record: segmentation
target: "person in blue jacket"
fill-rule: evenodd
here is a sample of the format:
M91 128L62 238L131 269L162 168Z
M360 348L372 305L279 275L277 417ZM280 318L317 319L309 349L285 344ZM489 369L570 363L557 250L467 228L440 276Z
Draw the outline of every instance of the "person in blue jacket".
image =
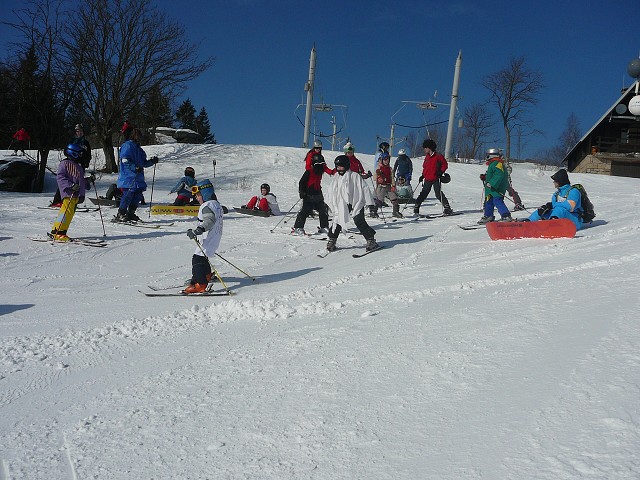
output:
M195 178L195 170L191 167L185 167L184 175L173 188L170 192L170 194L177 193L176 199L173 204L175 206L183 206L188 204L193 205L197 205L197 200L193 199L191 188L197 184L197 180Z
M139 143L140 135L140 130L126 121L121 130L126 140L120 148L119 173L117 183L117 187L121 189L123 193L118 210L118 214L114 218L114 222L130 222L141 221L135 212L143 197L143 193L147 187L144 175L144 169L154 165L158 163L158 158L155 156L149 159Z
M556 218L567 218L573 222L578 230L582 227L583 223L580 213L582 211L581 194L577 188L572 188L566 169L560 169L551 177L557 190L552 194L552 201L545 204L540 207L530 215L529 220L532 221L544 220Z

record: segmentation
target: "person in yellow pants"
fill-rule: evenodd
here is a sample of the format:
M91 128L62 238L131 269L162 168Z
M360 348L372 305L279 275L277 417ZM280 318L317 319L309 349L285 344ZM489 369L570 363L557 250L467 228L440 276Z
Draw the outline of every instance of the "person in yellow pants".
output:
M75 213L77 204L84 200L86 189L90 183L94 181L93 175L85 179L85 172L83 163L83 150L81 145L74 144L70 144L65 148L64 153L66 158L61 161L56 176L58 187L63 198L61 207L55 221L49 236L56 241L61 241L65 242L70 240L67 234L68 229Z

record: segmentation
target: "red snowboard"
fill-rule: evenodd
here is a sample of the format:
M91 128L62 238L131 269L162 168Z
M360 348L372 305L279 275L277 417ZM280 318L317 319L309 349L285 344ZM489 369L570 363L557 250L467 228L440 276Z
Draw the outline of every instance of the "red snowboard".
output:
M492 240L504 240L524 238L573 238L576 233L576 226L571 220L565 219L553 219L551 220L543 220L531 222L490 222L486 224L486 228L489 235Z

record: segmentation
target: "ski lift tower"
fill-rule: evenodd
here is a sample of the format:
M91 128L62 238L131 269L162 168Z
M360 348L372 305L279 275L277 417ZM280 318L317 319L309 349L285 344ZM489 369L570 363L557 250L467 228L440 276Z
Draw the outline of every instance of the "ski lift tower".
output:
M325 103L323 99L321 99L321 103L308 105L309 104L301 103L296 106L296 111L304 106L307 112L313 111L318 112L332 112L337 108L342 109L343 119L346 125L346 112L348 107L345 105ZM335 150L336 141L338 132L335 115L332 115L330 122L332 125L332 131L331 138L332 150ZM305 138L308 146L311 134L310 130L311 118L305 124ZM321 131L316 133L316 128L314 122L314 136L324 136ZM344 128L344 124L340 129L340 131Z
M453 134L455 114L457 107L460 72L462 60L462 54L460 49L455 65L454 78L451 97L452 98L451 102L445 149L445 159L449 161L453 160L453 155L452 151L453 145Z
M347 107L346 105L330 104L325 103L322 100L322 103L313 105L313 110L320 112L333 112L334 108L343 108L343 115ZM335 118L335 115L332 115L330 122L332 125L331 143L332 147L332 151L336 150L335 149L337 130L337 126Z
M313 99L313 93L315 76L316 54L315 44L314 44L311 51L310 58L309 75L307 83L305 85L304 89L307 93L306 109L303 142L303 147L308 149L309 143L309 137L311 122Z

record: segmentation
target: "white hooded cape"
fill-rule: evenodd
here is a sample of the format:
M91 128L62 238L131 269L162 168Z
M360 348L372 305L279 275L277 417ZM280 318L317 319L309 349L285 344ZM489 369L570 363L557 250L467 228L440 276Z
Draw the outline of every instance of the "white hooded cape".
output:
M351 216L356 215L367 205L373 205L373 197L370 190L362 176L349 170L343 175L336 173L332 178L332 183L327 193L327 204L333 214L333 224L345 228ZM350 213L348 206L353 206Z

